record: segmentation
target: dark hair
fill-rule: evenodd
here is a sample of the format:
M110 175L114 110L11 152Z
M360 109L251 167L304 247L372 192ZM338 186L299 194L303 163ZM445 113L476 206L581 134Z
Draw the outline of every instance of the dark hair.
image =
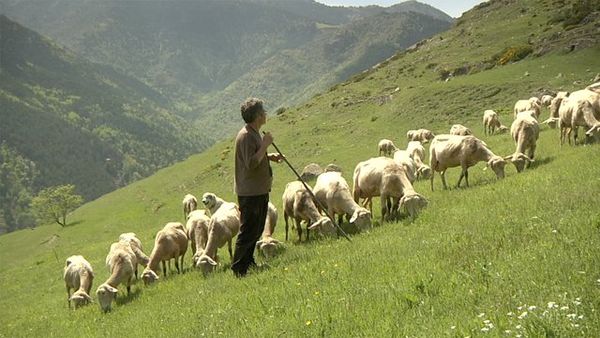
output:
M241 113L243 120L247 123L251 123L257 118L259 114L265 111L263 107L263 101L257 98L248 98L242 103L241 108Z

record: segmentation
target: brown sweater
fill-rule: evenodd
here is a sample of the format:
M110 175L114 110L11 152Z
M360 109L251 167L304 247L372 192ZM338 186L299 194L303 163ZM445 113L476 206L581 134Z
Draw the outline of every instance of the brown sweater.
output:
M239 132L236 138L235 145L235 191L238 196L254 196L267 194L270 192L272 183L272 171L266 153L261 161L257 161L256 156L262 142L262 137L258 132L248 125L245 125Z

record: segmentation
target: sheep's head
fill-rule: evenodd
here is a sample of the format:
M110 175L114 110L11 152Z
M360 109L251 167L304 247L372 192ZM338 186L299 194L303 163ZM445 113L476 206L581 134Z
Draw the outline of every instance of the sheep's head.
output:
M116 299L117 294L118 290L108 284L104 283L98 287L96 292L97 296L101 309L104 313L111 311L111 307L112 301Z
M593 137L596 133L600 132L600 125L596 125L592 127L584 134L589 137Z
M92 300L91 298L85 291L81 290L77 290L69 299L69 301L73 304L74 308L77 308L88 304L93 301Z
M498 179L504 178L504 168L506 164L506 162L502 157L498 156L494 156L487 162L487 166L491 168L495 173Z
M431 167L428 166L423 164L417 171L417 174L420 179L428 179L431 177L432 171Z
M327 236L331 236L336 234L337 232L333 223L330 219L326 217L322 217L308 227L308 230L315 230L322 235Z
M278 251L281 246L281 242L271 237L266 237L257 242L256 246L262 253L266 258L271 258L277 255Z
M505 157L506 160L510 160L516 168L518 172L522 172L527 164L528 164L534 161L533 160L529 158L529 157L522 153L515 153L515 154Z
M206 255L202 255L198 260L196 264L196 268L199 268L204 275L210 274L211 273L215 270L218 264L218 263L208 256Z
M351 223L355 224L359 229L364 230L365 230L372 227L371 217L371 213L367 209L360 207L355 210L349 221Z
M400 200L400 208L403 208L409 215L412 219L416 216L418 212L427 206L428 202L425 197L417 193L412 194L403 196Z
M407 138L410 142L413 139L414 135L414 131L410 130L412 131L408 131L406 135L407 135Z
M557 118L551 117L541 123L546 124L550 127L550 128L555 129L559 120L559 118Z
M204 193L202 198L202 202L207 209L212 210L215 206L217 202L217 196L213 193Z
M197 248L196 254L195 252L192 258L193 264L195 267L201 256L204 255L204 250L200 248Z
M500 127L498 127L497 132L497 133L502 134L508 132L509 128L508 127L504 125L500 125Z
M159 276L152 270L148 268L146 268L143 272L141 277L144 282L145 285L149 285L159 280Z

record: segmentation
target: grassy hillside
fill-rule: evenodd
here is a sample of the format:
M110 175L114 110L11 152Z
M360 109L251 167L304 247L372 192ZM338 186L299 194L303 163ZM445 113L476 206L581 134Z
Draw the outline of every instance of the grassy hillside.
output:
M206 151L81 207L71 217L74 225L64 229L47 226L0 236L0 327L0 336L108 336L121 334L126 327L129 335L216 336L391 336L521 336L600 337L600 272L600 218L596 198L600 194L599 145L558 147L558 131L542 127L534 166L520 175L509 165L506 179L497 182L481 163L470 170L470 188L443 191L437 176L435 193L429 190L429 182L418 182L414 188L428 198L430 204L413 223L407 220L375 226L374 230L353 236L353 243L337 238L304 243L288 242L284 254L270 261L271 268L237 281L228 270L230 260L225 250L221 250L223 267L207 279L195 271L170 277L149 288L137 282L130 297L121 292L112 313L103 316L96 304L77 311L67 310L61 273L66 256L83 253L96 269L94 289L109 276L103 262L109 246L124 231L137 232L149 253L155 232L168 220L181 220L181 199L188 191L198 196L208 190L232 200L232 138ZM509 135L482 136L481 117L484 108L498 110L502 123L509 125L513 102L547 90L573 90L586 85L600 68L600 49L582 43L569 52L571 42L583 37L596 41L597 17L565 32L561 21L549 26L548 21L560 13L547 0L518 1L496 1L467 13L458 26L420 46L416 51L399 55L372 71L360 75L272 119L265 126L293 164L299 168L310 162L339 164L348 180L356 163L377 154L377 141L385 136L404 147L406 130L426 126L439 133L446 132L453 123L466 124L498 154L507 155L515 149ZM473 68L467 74L440 81L442 67L454 70L465 65L482 65L509 46L527 44L533 32L532 46L544 52L504 66ZM283 165L275 165L272 199L281 210L280 198L284 185L294 177ZM448 183L457 182L458 169L448 170ZM284 238L281 217L274 237ZM536 7L537 13L520 11ZM560 31L558 39L549 39Z

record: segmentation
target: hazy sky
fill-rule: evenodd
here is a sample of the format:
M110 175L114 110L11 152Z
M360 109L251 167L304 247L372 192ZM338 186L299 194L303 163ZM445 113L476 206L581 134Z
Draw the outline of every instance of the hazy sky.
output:
M419 2L428 4L444 12L453 17L459 17L464 12L470 9L477 4L483 2L482 0L418 0ZM335 6L357 6L378 5L387 7L404 1L401 0L315 0L318 2Z

